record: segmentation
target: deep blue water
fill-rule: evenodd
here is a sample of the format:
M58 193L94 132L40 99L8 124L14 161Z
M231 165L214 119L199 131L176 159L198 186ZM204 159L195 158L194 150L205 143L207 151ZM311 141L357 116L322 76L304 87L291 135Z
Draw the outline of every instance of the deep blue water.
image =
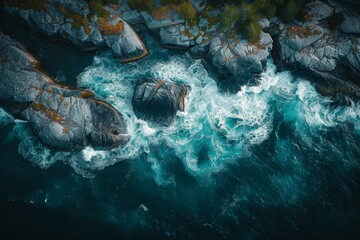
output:
M125 148L106 152L90 149L74 154L55 152L45 148L33 135L27 123L14 120L0 109L0 235L10 233L14 236L63 238L69 236L82 238L201 239L360 239L360 104L352 103L348 106L334 105L334 100L318 95L312 83L289 72L278 73L271 59L259 85L254 87L245 87L237 94L220 93L215 80L206 70L199 60L193 60L183 53L159 48L148 35L143 36L151 53L149 57L138 62L122 65L107 51L84 53L62 43L46 41L33 34L34 43L30 40L26 41L27 47L42 60L44 69L53 77L60 69L66 76L65 82L93 90L99 97L111 103L125 115L131 140ZM186 111L177 115L174 124L167 128L154 127L136 118L131 107L131 98L136 80L144 76L155 77L187 84L191 89L185 101ZM71 59L71 64L65 64L66 59ZM17 33L18 38L23 38L23 34Z

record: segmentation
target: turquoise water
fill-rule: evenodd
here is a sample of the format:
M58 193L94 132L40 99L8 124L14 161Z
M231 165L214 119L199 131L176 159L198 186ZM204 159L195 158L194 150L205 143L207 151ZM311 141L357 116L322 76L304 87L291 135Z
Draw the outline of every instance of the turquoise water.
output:
M82 236L93 237L97 234L104 236L146 237L186 239L242 239L303 237L352 238L359 236L360 212L360 104L354 102L346 106L337 105L334 100L317 94L312 83L289 72L277 72L270 58L267 71L263 74L259 86L244 87L236 94L220 93L215 80L204 67L200 60L194 60L185 54L160 48L146 34L144 38L151 53L149 57L138 62L122 65L108 52L97 52L92 63L77 76L77 85L94 91L98 97L111 103L124 114L131 139L125 148L108 151L96 151L89 147L78 153L55 152L43 147L31 131L27 123L15 120L0 110L0 198L12 211L7 215L32 216L34 209L38 208L35 230L39 233L53 222L68 229L79 231ZM185 100L185 111L178 113L173 124L167 128L156 127L136 118L131 107L131 99L137 78L146 77L160 78L188 85L190 90ZM47 222L47 212L52 214Z

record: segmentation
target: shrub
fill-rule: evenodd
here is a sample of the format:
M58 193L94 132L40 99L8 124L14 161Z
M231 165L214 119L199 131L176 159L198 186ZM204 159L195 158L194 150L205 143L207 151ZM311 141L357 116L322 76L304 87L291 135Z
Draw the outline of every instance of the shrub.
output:
M330 28L333 29L337 26L342 24L344 21L344 17L341 13L337 12L339 13L333 13L327 20L328 23Z
M232 5L224 4L226 5L222 8L222 12L220 16L220 26L223 30L228 31L232 30L233 27L235 22L238 20L239 15L239 7Z
M277 7L275 3L274 3L269 0L256 0L255 3L255 8L256 8L258 13L259 13L263 16L267 18L271 18L271 17L275 16Z
M87 18L85 18L80 14L74 12L66 14L66 17L73 19L74 23L73 24L74 27L80 29L82 25L84 28L84 30L87 35L90 35L91 29L90 31L89 24Z
M250 22L243 26L240 31L243 37L249 40L249 41L254 43L259 41L261 33L261 29L258 22L254 21L256 22Z
M166 18L168 13L169 13L170 8L167 6L162 6L158 8L155 8L155 9L151 11L151 14L154 19L158 20Z
M151 12L154 8L154 1L152 0L130 0L128 1L130 8L142 11L147 11Z
M109 16L109 12L103 8L103 4L102 1L98 0L94 1L90 1L89 3L90 9L92 13L97 15L99 17L107 18Z
M99 18L98 22L99 26L99 28L102 34L107 35L117 35L122 33L124 29L124 22L122 21L120 21L116 24L111 24L103 18Z
M291 0L284 2L284 4L280 5L277 15L286 23L291 23L299 13L303 6L305 2L305 0L297 0L299 1L294 0Z
M177 10L180 16L184 18L186 20L190 22L190 25L196 24L197 23L197 19L196 10L192 4L188 2L184 2L177 6Z

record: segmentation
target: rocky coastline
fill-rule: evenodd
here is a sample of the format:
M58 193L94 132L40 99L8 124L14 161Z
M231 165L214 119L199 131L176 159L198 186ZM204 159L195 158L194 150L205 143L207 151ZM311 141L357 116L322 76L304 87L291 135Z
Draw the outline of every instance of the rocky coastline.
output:
M24 19L31 28L49 37L60 37L84 50L104 48L109 48L122 63L140 60L150 53L138 34L145 28L162 47L181 49L195 59L201 59L204 65L217 77L218 85L222 90L235 93L244 85L256 85L261 75L266 70L267 60L273 56L279 70L295 70L311 75L320 93L327 95L344 94L360 98L360 17L358 1L316 0L306 3L302 12L302 19L286 23L276 16L259 19L259 37L252 41L239 33L224 31L220 24L213 20L219 18L221 12L215 8L209 9L206 0L193 0L185 2L195 11L196 20L184 17L178 7L172 5L162 9L160 1L153 1L158 6L156 13L131 7L128 0L110 1L102 1L31 0L27 4L14 0L6 0L5 10ZM89 145L99 148L110 148L125 144L127 140L125 123L120 113L109 105L95 99L93 94L85 90L69 89L54 82L36 69L37 61L29 55L22 45L1 34L2 51L0 100L12 103L11 111L29 121L35 133L50 147L71 150L77 150ZM183 100L186 94L186 87L169 82L164 84L162 80L147 79L139 82L134 93L133 107L138 117L155 122L170 124L177 111L185 108ZM54 120L44 128L44 122L50 115L55 116L59 111L70 117L54 125ZM21 94L9 86L4 82L11 82L19 85L26 94ZM75 103L75 108L64 107L59 109L60 103L67 100ZM163 104L165 111L156 117L156 109ZM19 72L7 67L10 62L15 67ZM10 52L16 48L16 54ZM27 75L21 71L28 71ZM74 114L79 111L83 114Z
M97 149L109 149L124 145L128 142L126 124L121 113L109 104L95 98L95 94L87 90L79 89L57 84L49 77L39 70L39 62L26 51L22 44L0 32L0 74L1 78L0 85L0 106L16 117L27 120L34 132L46 146L57 149L67 151L78 151L89 145Z

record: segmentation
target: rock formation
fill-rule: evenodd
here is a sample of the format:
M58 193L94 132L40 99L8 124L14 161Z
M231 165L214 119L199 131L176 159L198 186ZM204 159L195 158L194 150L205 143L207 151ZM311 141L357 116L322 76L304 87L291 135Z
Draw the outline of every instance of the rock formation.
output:
M40 71L38 67L39 63L29 54L21 44L0 32L0 105L15 116L28 120L34 132L42 141L45 145L49 147L67 151L72 151L79 150L88 145L98 149L108 149L126 144L128 140L126 133L127 129L122 115L110 105L102 101L95 99L93 93L89 91L81 89L75 89L59 85L53 82L50 78Z
M159 43L163 47L182 49L188 52L194 59L203 59L203 62L211 72L216 74L220 88L236 93L243 84L256 84L259 77L265 70L267 61L271 51L276 57L276 62L280 70L290 68L311 74L319 87L331 85L336 91L359 94L356 85L360 76L360 29L359 4L353 0L341 1L337 0L311 1L305 6L303 21L296 20L289 24L285 24L275 16L269 20L265 18L259 19L260 31L260 38L252 42L247 40L235 31L224 30L220 25L221 16L221 10L217 8L207 8L206 0L192 0L187 2L193 5L197 21L191 21L184 16L175 5L161 6L160 1L154 1L155 11L148 11L131 9L126 1L118 0L119 5L105 4L96 5L96 1L30 0L28 5L18 0L6 0L6 9L21 16L33 28L50 36L60 36L84 48L97 48L108 46L124 62L136 60L145 56L147 51L143 43L136 33L129 24L136 26L143 25ZM344 18L341 23L329 23L340 16ZM40 4L30 4L38 1Z
M169 125L173 120L178 110L184 111L184 99L187 92L186 86L166 81L154 79L142 79L137 82L132 100L133 109L137 117L142 119L151 121L158 125Z
M275 29L280 29L278 37L275 31L271 32L276 39L276 54L278 54L278 66L281 68L287 67L288 68L301 70L311 74L314 78L319 88L330 85L336 91L354 94L360 97L360 93L356 84L360 84L360 18L359 14L344 6L338 2L334 2L333 5L328 4L318 1L309 3L306 7L306 21L287 25L280 23L272 23L277 25ZM342 23L338 23L337 26L330 26L329 21L335 14L339 14L344 18Z
M108 6L98 6L82 0L75 1L55 0L29 1L28 5L21 1L15 0L6 0L6 10L22 17L33 29L41 32L49 36L60 36L83 49L91 49L105 47L111 48L116 56L123 62L138 60L146 56L148 52L144 44L133 28L120 17L116 7ZM42 2L38 4L34 3Z

